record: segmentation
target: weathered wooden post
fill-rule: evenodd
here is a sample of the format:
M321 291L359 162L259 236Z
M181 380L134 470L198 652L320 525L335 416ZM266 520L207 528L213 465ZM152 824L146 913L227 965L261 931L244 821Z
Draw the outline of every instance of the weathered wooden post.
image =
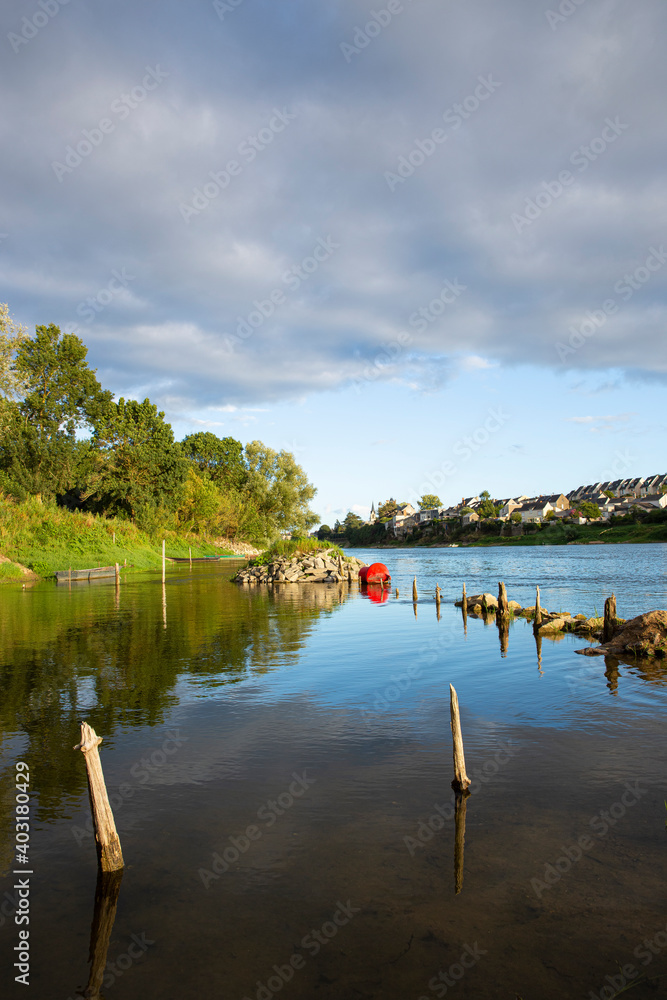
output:
M98 748L102 740L88 724L81 721L81 742L73 748L80 749L85 758L90 801L95 833L98 862L103 873L117 871L124 867L123 857L113 815L106 790Z
M395 593L395 598L398 599L399 597L399 588L396 588Z
M165 541L163 538L162 545L162 581L164 585L166 576L166 568L165 545Z
M189 564L191 570L192 568L192 556L191 547L189 547Z
M540 589L538 585L536 588L536 602L535 606L534 627L535 632L541 625L542 623L542 617L540 599Z
M451 786L457 791L463 792L469 788L471 782L466 773L458 698L454 688L450 683L450 719L453 741L453 756L455 776Z
M418 596L416 576L413 578L412 591L413 602L417 602L418 598Z
M435 593L435 597L437 618L439 622L441 615L441 594L440 587L436 584Z
M607 598L604 607L604 619L602 641L602 645L608 642L613 638L615 630L615 622L617 615L617 611L615 594L613 592L611 597Z
M117 589L120 585L120 569L119 564L117 561L115 564L115 585Z
M467 611L467 602L466 585L464 581L462 589L462 603L465 610Z
M498 603L498 608L496 614L498 621L504 620L507 621L509 618L509 608L506 589L504 582L499 582Z

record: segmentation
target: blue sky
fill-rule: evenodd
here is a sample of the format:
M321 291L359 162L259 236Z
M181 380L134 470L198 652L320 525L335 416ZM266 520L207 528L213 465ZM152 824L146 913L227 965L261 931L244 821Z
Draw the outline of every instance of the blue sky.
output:
M351 508L365 515L372 499L411 499L428 487L448 503L487 487L496 496L565 490L593 479L664 472L664 388L667 371L667 223L664 40L667 12L661 0L558 2L472 0L465 5L439 0L302 2L137 0L104 5L87 0L20 0L0 12L3 159L0 192L0 298L25 325L53 322L82 336L102 382L118 395L152 398L172 422L178 437L199 428L293 450L319 492L313 507L329 524Z

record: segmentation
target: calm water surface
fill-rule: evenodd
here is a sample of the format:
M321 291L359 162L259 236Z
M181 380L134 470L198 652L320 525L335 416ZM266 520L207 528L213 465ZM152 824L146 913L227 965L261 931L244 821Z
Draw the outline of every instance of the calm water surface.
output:
M113 584L0 589L0 876L0 995L65 1000L85 995L110 1000L224 998L498 998L534 1000L607 996L629 984L636 999L667 996L667 912L665 896L667 766L667 666L576 656L584 641L568 636L536 646L530 625L517 619L503 644L494 623L463 616L453 605L465 580L469 594L507 584L510 599L533 604L536 582L548 609L595 614L613 589L623 618L667 605L667 552L662 545L473 550L445 549L354 552L364 560L386 562L400 593L381 602L341 584L242 589L231 583L232 564L174 568L164 588L154 577L128 577L117 594ZM104 739L101 756L127 866L119 886L98 885L83 758L74 749L84 717ZM27 761L32 777L30 988L14 984L14 764ZM449 683L458 689L472 792L459 819L457 855L449 723ZM444 595L439 621L432 595L438 583ZM95 967L104 974L90 981L91 924ZM410 596L415 574L421 591L416 610Z

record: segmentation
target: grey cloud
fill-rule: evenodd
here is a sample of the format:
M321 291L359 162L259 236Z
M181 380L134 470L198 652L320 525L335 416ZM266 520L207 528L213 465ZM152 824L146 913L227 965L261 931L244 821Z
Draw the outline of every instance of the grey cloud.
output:
M379 376L432 392L446 384L465 355L509 365L528 363L583 372L615 367L631 378L666 378L667 264L626 298L614 286L638 269L667 232L662 114L667 68L654 40L665 35L667 11L647 0L629 7L615 0L584 5L553 32L542 9L524 0L463 5L415 0L348 64L339 47L367 19L372 5L348 0L319 10L302 1L287 5L247 0L221 22L212 6L119 2L112 9L72 2L15 54L7 42L0 74L5 114L1 132L5 152L0 206L2 293L16 317L27 323L77 324L94 365L117 393L139 387L182 406L276 400L349 384L382 351L407 331L410 343ZM107 115L115 128L59 182L51 165ZM89 324L76 311L123 266L136 278ZM234 159L241 170L186 223L179 208ZM457 278L467 290L421 331L409 318ZM384 176L428 140L437 127L447 136L392 192ZM580 346L562 358L556 348L611 298L619 308ZM276 289L286 300L230 353L229 336ZM294 288L283 277L329 235L341 246ZM125 116L110 109L157 64L169 75ZM583 169L571 160L617 118L629 126ZM267 127L277 107L296 116L249 160L241 145ZM34 10L28 2L2 13L1 40ZM541 193L539 215L519 232L511 220ZM501 85L474 109L478 79L492 76ZM558 175L566 169L574 178L557 196ZM466 116L451 109L468 98Z

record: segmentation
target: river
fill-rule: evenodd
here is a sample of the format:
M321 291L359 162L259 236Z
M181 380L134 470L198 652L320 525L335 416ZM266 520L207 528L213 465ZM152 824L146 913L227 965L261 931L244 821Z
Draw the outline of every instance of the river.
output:
M354 550L365 561L387 562L393 589L382 601L341 584L242 589L229 580L238 563L173 567L165 584L149 575L68 587L49 583L0 589L0 876L0 980L2 995L72 1000L84 994L118 1000L332 998L557 1000L612 995L629 984L638 1000L667 990L667 919L664 887L667 840L667 667L662 662L624 663L574 654L585 642L570 635L536 644L530 624L517 618L503 644L494 623L463 617L453 603L462 590L495 592L504 579L510 599L532 604L538 583L547 609L596 614L613 589L623 618L667 605L667 551L661 544L530 548ZM126 864L119 887L98 886L83 756L74 750L83 718L102 736L101 757ZM30 990L14 982L14 947L18 944L14 802L15 763L25 763L30 773ZM458 691L471 794L455 823L449 704L449 683ZM90 982L91 924L94 949L103 947L101 989ZM432 596L437 583L443 591L440 619ZM416 608L410 595L413 575L420 590Z

